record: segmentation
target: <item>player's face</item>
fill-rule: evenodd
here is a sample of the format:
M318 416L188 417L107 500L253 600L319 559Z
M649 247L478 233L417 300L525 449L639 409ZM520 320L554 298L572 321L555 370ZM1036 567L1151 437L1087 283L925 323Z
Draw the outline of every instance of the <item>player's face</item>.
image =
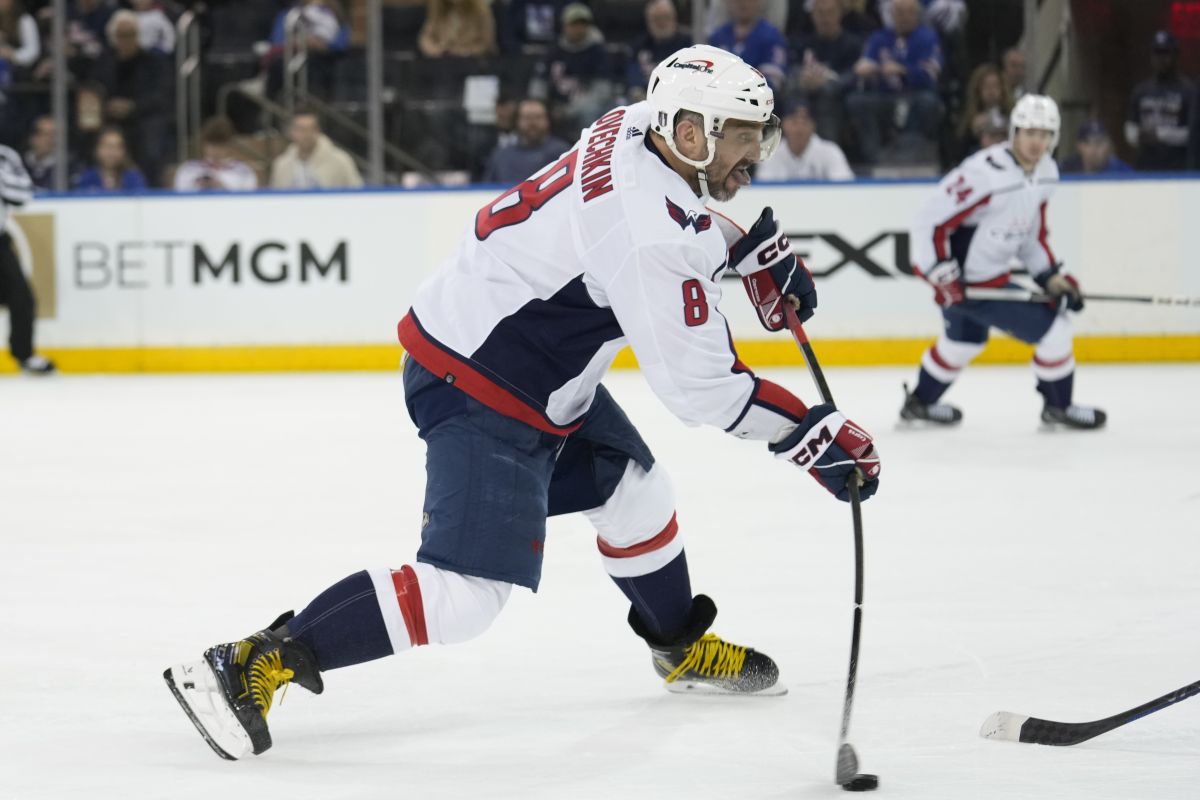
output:
M1013 145L1014 152L1023 165L1028 168L1035 164L1049 151L1053 138L1053 134L1050 130L1030 129L1018 129L1014 138Z
M751 181L748 170L760 160L764 129L764 124L729 120L724 127L721 138L717 139L716 155L706 169L709 192L713 199L724 202L732 198L742 186L748 186Z

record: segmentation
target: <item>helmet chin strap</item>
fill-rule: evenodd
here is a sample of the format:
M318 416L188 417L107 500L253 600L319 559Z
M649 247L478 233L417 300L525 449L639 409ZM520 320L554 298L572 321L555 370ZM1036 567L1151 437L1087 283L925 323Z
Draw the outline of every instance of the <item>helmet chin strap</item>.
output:
M690 158L681 153L676 144L673 136L669 138L663 137L674 155L685 163L697 169L697 179L700 190L700 198L705 201L712 200L708 185L707 167L715 159L716 151L716 138L706 134L708 157L702 161Z

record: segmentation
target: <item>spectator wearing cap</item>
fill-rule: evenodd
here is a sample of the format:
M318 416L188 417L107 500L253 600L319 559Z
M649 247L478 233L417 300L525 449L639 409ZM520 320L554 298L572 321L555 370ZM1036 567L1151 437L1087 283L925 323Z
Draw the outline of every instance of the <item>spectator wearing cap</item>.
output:
M144 167L151 180L155 180L167 158L168 149L173 146L174 138L169 135L173 110L174 69L162 54L142 49L140 42L140 29L137 16L133 11L119 10L109 20L106 33L111 49L104 54L96 65L94 75L105 96L103 108L105 123L118 126L122 129L134 160Z
M1195 85L1178 72L1178 42L1169 31L1159 31L1154 35L1152 62L1155 76L1135 86L1130 99L1124 130L1127 142L1136 149L1135 168L1146 171L1168 171L1183 170L1188 167L1189 133L1196 104Z
M562 12L562 34L543 62L539 66L530 87L531 96L547 100L566 129L577 130L596 119L611 107L615 99L615 72L605 45L605 38L594 23L591 9L582 3L571 3Z
M1079 128L1076 139L1076 153L1060 162L1060 171L1065 173L1093 174L1131 172L1132 168L1113 154L1112 143L1103 125L1098 120L1090 120L1083 123Z
M812 0L810 12L814 31L796 40L794 64L789 74L789 87L793 94L800 92L805 95L820 134L826 140L836 140L839 136L843 110L844 94L854 80L853 68L862 51L862 39L844 30L842 23L844 8L842 0Z
M723 49L738 56L748 64L762 72L772 86L782 87L788 64L788 49L786 41L781 31L763 16L763 0L726 0L731 19L728 23L715 30L709 39L709 44Z
M632 49L633 57L627 65L626 76L626 92L632 102L643 100L651 72L662 61L675 52L692 44L692 38L680 29L677 12L673 0L650 0L645 7L646 32L635 41Z
M856 87L847 97L847 111L857 131L864 161L875 164L879 159L885 137L894 132L902 134L900 138L906 146L903 156L910 157L917 151L930 149L943 110L936 90L943 62L938 34L920 22L921 7L916 0L889 0L892 26L876 32L868 39L863 56L855 65Z
M180 165L175 176L174 187L176 191L245 191L257 189L258 184L257 175L251 167L233 157L234 128L229 120L223 117L213 117L204 124L200 132L202 158L187 161Z
M518 140L514 144L497 147L488 162L483 178L485 182L512 185L525 179L560 156L571 147L568 143L550 134L550 120L546 105L542 101L530 98L522 101L518 107L516 127Z
M835 143L821 138L816 131L816 124L810 112L807 102L802 95L787 103L782 123L783 142L772 157L757 168L755 178L764 181L812 180L835 181L848 181L855 177L841 148Z

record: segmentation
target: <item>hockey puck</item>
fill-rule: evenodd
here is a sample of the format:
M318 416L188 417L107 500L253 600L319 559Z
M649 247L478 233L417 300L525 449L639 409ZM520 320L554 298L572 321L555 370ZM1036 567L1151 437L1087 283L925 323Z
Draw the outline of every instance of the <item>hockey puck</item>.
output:
M841 784L843 790L851 792L859 792L872 791L878 788L879 780L877 775L869 774L858 774L851 780L845 783Z

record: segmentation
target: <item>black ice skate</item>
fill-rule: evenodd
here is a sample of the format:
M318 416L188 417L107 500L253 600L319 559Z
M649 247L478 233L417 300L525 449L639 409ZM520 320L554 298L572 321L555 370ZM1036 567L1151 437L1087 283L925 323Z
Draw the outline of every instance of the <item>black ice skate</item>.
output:
M939 425L948 426L958 424L963 418L962 412L957 408L949 404L939 403L925 404L913 393L909 392L907 384L904 384L905 400L900 412L901 419L908 422L927 422Z
M713 634L705 632L715 619L716 607L712 600L703 594L694 598L688 628L672 641L658 641L645 627L632 607L629 616L629 624L650 646L654 669L663 680L668 691L679 693L754 695L783 695L788 690L778 684L779 669L771 658L752 649L727 642Z
M34 354L19 362L22 372L28 375L39 376L50 375L56 373L56 368L53 362L46 358L40 355Z
M1107 417L1106 413L1100 409L1072 404L1064 408L1047 404L1042 408L1041 419L1047 425L1053 427L1061 425L1068 428L1082 430L1092 430L1104 427Z
M218 645L206 650L202 660L169 668L162 676L185 712L214 751L223 758L233 760L266 751L272 744L266 720L276 690L292 681L317 694L323 692L323 683L313 655L307 646L291 638L284 624L294 615L288 611L268 628L237 642Z

